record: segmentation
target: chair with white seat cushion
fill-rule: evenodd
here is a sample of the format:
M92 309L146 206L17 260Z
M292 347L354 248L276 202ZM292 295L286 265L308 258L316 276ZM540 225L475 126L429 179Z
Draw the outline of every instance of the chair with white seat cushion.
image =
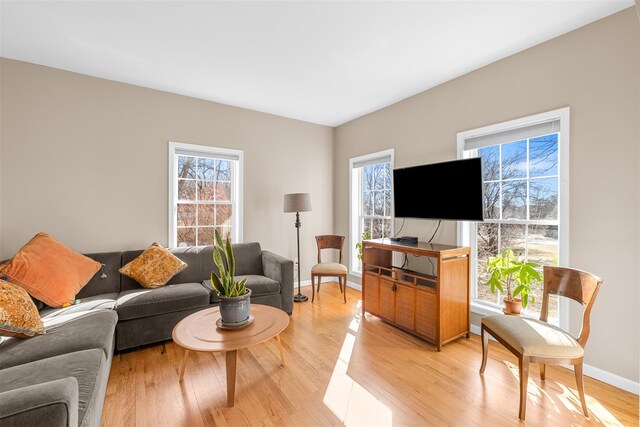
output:
M583 362L584 350L590 331L590 313L596 296L603 281L595 275L582 271L569 268L544 266L544 289L540 320L517 316L494 315L482 318L481 329L483 356L480 373L483 374L486 366L489 334L519 358L520 399L519 416L521 420L525 419L529 363L539 363L541 381L545 381L545 364L566 365L574 365L576 381L584 416L589 417L584 394L583 377ZM571 298L584 306L582 329L577 339L557 326L547 323L550 294Z
M317 291L320 292L320 283L322 277L338 277L340 289L344 296L344 301L346 304L346 287L348 270L346 266L342 264L343 254L343 247L345 236L329 235L316 236L316 240L318 249L318 263L311 269L312 291L312 303L315 298L315 278L318 277ZM339 262L322 262L321 254L323 249L335 249L339 250Z

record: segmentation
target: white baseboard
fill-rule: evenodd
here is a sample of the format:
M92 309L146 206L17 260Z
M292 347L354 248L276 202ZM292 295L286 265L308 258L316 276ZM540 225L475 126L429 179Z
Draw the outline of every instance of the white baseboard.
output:
M347 286L354 289L361 291L362 290L361 285L348 281L347 282ZM327 277L325 278L321 278L321 283L337 282L336 278ZM301 281L301 287L310 286L311 286L311 280L309 279L310 280L305 280ZM297 280L294 280L294 288L298 287L297 286Z
M613 386L637 395L640 395L640 383L631 380L587 364L583 364L583 371L584 375ZM471 332L477 335L481 335L481 330L480 326L472 324L471 327ZM573 366L564 366L568 369L573 370ZM490 339L495 341L493 337L489 336Z

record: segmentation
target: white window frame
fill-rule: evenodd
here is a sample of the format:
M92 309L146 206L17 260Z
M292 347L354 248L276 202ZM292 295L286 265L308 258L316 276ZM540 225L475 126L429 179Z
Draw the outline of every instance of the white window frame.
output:
M558 188L559 192L558 213L558 234L559 254L558 262L559 266L569 266L569 184L570 106L555 110L463 132L457 133L457 153L459 159L470 157L470 153L465 151L465 141L472 138L503 132L555 120L560 120L560 130L558 144ZM477 248L474 244L476 229L476 223L463 221L458 221L457 226L457 245L462 246L471 246L472 260L470 291L473 296L473 286L477 286L477 269L476 262ZM471 303L471 311L480 315L488 315L502 313L497 305L473 299ZM559 326L565 329L569 327L569 305L565 298L560 298L559 305Z
M359 242L362 234L361 225L359 219L359 212L363 204L361 191L355 191L354 185L358 183L358 179L355 175L360 173L359 168L354 168L354 164L378 159L384 157L390 157L391 171L393 171L395 162L395 149L384 150L356 157L349 159L349 237L348 257L349 259L349 274L358 277L362 277L362 272L357 269L360 263L355 252L355 244ZM395 219L393 197L394 197L393 188L393 172L391 178L391 233L393 236Z
M175 153L179 150L182 152L192 152L194 156L207 156L214 157L219 156L224 158L233 157L237 157L237 167L232 168L231 200L232 208L232 241L240 244L243 240L243 164L244 153L243 150L216 147L169 141L168 169L169 173L168 192L169 199L168 226L168 247L175 247L177 239L177 219L178 189L177 180L178 158L180 154Z

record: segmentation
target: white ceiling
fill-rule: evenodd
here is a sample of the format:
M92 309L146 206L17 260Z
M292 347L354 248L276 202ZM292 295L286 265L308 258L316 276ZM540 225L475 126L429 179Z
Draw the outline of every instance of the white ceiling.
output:
M1 1L0 56L76 72L331 126L336 126L633 5L635 0L574 1L429 1L399 2L337 1L259 2L151 1Z

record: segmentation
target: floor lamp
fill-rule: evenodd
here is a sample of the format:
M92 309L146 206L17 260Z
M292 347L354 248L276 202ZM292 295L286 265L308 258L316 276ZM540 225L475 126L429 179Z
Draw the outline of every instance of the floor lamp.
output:
M301 225L300 218L300 212L312 211L310 193L293 193L284 195L284 207L283 211L286 213L296 213L296 218L295 225L297 232L297 253L298 265L297 269L298 277L298 294L294 296L293 300L296 302L303 302L308 300L308 296L301 294L300 259L300 229Z

